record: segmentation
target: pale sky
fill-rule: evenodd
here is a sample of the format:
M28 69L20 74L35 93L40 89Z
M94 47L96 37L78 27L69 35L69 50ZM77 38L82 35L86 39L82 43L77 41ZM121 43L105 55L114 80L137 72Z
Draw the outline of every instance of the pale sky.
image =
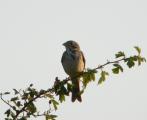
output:
M86 61L86 66L92 68L104 63L108 60L113 60L116 52L121 50L125 52L129 55L136 53L133 47L137 45L142 48L142 53L146 58L147 48L147 0L76 0L30 0L0 0L0 82L1 80L0 91L10 91L14 88L23 89L27 87L32 82L36 88L46 89L53 85L55 77L57 76L62 79L67 77L61 65L61 57L64 50L66 49L61 44L68 40L76 40L80 45L85 55ZM105 83L97 87L97 82L90 84L84 94L82 96L83 100L82 104L77 102L73 103L70 101L70 97L66 98L66 102L60 105L58 110L54 113L58 115L57 120L134 120L147 120L147 76L146 78L147 65L143 64L142 66L131 69L126 68L122 74L117 75L111 74ZM5 119L3 114L8 107L0 101L0 118ZM39 103L39 105L42 109L46 107ZM34 120L43 120L43 118L33 119ZM110 66L105 69L106 70L110 69Z

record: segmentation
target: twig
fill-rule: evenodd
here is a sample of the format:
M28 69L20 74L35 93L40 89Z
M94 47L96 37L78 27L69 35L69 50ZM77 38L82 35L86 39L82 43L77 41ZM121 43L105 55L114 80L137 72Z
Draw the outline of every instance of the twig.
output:
M123 61L129 58L123 58L115 61L106 61L108 62L104 64L97 67L92 70L95 70L100 69L109 64L118 63L121 61Z
M7 102L7 101L3 99L3 98L1 93L0 96L1 100L9 106L9 107L13 109L13 106Z

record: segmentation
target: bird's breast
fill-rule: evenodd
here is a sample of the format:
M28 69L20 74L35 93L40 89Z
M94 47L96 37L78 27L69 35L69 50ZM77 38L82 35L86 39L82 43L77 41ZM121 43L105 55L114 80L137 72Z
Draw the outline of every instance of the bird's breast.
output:
M66 73L70 76L77 76L75 75L83 71L84 69L84 62L82 57L83 57L80 53L70 54L66 53L68 54L65 54L64 59L62 62L63 67Z

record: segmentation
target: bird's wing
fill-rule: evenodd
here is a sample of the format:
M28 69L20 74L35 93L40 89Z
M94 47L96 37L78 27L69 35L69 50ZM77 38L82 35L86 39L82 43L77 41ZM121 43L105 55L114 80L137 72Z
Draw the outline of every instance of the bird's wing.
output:
M62 56L61 61L62 64L65 59L66 53L66 52L67 51L65 51Z
M84 68L85 70L86 60L82 51L81 52L84 64Z

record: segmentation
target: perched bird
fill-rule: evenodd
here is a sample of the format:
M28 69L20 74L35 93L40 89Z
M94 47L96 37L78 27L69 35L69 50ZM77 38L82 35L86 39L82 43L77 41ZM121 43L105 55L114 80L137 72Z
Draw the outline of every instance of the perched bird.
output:
M83 53L80 49L80 47L78 43L72 40L70 40L62 44L64 45L66 49L63 54L62 57L61 61L65 72L69 75L72 81L73 88L72 89L72 97L71 99L73 103L76 99L81 102L82 100L80 92L80 87L79 83L80 81L80 77L75 77L77 76L84 71L85 67L85 59Z

